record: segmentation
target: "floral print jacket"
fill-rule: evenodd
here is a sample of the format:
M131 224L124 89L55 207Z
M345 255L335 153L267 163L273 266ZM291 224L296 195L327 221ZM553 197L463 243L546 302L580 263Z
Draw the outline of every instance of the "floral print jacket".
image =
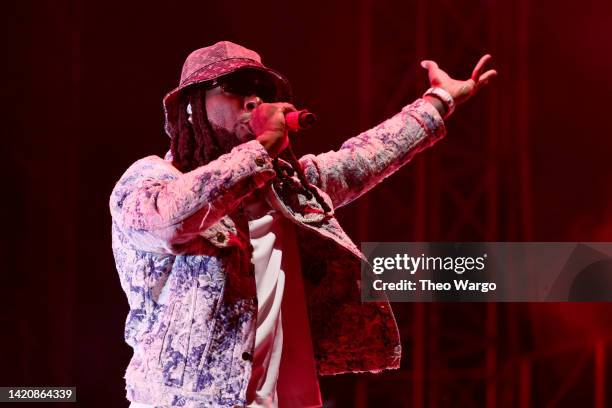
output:
M256 190L261 191L269 204L296 223L312 338L319 375L353 372L378 372L399 367L401 347L396 323L388 302L361 302L359 289L361 252L343 230L331 212L325 213L317 201L304 195L290 185L278 181L272 160L260 143L254 140L235 147L231 152L184 175L172 166L171 162L152 155L137 161L122 176L113 190L110 200L113 251L121 284L130 305L125 327L125 341L135 350L125 375L128 400L159 406L208 407L243 406L246 402L246 389L250 378L256 323L257 303L247 221L241 209L241 200ZM418 152L431 145L446 133L443 122L435 107L419 98L399 113L374 128L348 140L336 151L302 157L299 161L309 182L318 187L320 194L333 210L354 200L400 168ZM294 175L291 182L300 183Z

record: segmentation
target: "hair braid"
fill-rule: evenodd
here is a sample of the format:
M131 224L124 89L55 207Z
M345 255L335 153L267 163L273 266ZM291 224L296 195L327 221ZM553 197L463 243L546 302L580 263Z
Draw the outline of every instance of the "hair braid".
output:
M177 132L175 127L171 137L170 148L173 161L174 166L180 169L179 164L181 160L181 156L179 146L179 140L181 139L180 134L180 130ZM179 105L179 109L181 109L180 104ZM180 124L180 117L179 122Z
M213 135L213 131L211 127L203 101L205 100L205 91L199 88L195 88L189 97L192 108L192 120L197 142L196 157L197 162L201 165L217 158L221 155L221 149L217 140Z
M188 121L188 115L186 110L187 102L184 98L180 98L179 105L178 132L171 146L174 163L180 171L185 172L190 171L192 166L193 150L195 143L193 131Z
M219 145L217 141L213 136L213 132L207 116L205 107L203 103L204 93L203 89L197 88L186 89L179 99L178 113L177 134L171 139L171 151L173 158L173 163L181 172L188 172L219 157L220 153ZM190 123L186 107L190 103L192 110L191 119Z

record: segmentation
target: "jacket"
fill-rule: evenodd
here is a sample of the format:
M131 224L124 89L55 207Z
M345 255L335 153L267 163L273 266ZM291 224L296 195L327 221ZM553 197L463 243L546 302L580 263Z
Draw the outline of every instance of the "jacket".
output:
M111 193L112 246L120 281L130 306L125 325L125 340L133 349L134 353L125 374L127 398L132 401L164 406L203 407L244 406L252 365L257 309L257 301L247 221L242 211L241 200L259 188L269 205L294 222L296 227L315 358L319 375L362 372L378 372L399 367L401 348L397 326L389 302L362 302L359 288L361 262L365 257L342 229L333 214L334 210L351 202L396 171L418 152L431 145L445 134L444 124L437 110L424 100L418 99L399 113L370 130L348 140L336 151L300 157L299 161L309 182L314 185L333 211L325 213L317 201L304 195L294 186L279 182L270 157L260 143L254 140L237 146L230 152L188 173L180 173L169 161L154 155L137 161L123 174ZM295 175L291 182L300 183Z

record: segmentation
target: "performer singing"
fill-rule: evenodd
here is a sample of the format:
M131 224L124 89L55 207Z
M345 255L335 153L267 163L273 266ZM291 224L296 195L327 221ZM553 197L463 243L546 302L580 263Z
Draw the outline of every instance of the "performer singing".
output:
M361 253L334 218L334 210L356 199L411 160L414 155L445 136L444 122L458 105L468 99L497 74L494 70L482 72L490 56L481 57L468 81L453 80L432 61L422 61L432 86L423 96L383 123L344 142L339 150L295 159L290 150L285 115L292 111L290 84L281 74L263 65L258 54L234 43L224 41L192 52L184 63L179 86L164 97L165 129L170 138L170 150L164 159L154 155L135 161L118 181L111 196L113 251L122 286L131 307L125 325L125 340L135 351L125 374L127 395L133 407L321 407L317 375L379 371L399 368L401 348L395 319L388 302L361 303L359 285Z

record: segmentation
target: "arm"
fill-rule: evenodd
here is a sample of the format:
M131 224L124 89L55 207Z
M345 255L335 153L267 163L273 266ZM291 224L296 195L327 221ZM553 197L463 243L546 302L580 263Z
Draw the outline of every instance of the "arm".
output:
M448 102L435 95L427 95L406 107L398 114L372 129L346 141L338 151L333 151L316 156L307 154L300 161L307 179L324 190L330 195L335 207L345 205L366 192L408 162L417 153L430 146L446 134L442 117L448 117ZM432 87L441 88L450 96L450 102L457 105L466 101L498 74L495 70L482 71L486 63L491 59L491 55L484 55L474 68L470 79L463 81L453 79L433 61L422 61L421 66L428 70L429 80Z
M150 156L134 163L121 178L114 188L110 198L110 210L115 223L131 240L133 245L139 249L167 253L171 253L174 245L188 242L235 208L243 198L275 176L271 159L265 148L258 141L254 140L235 147L230 153L222 155L217 159L188 173L183 174L166 161L156 156Z
M432 145L446 134L444 123L437 109L431 104L420 98L412 104L407 106L399 113L374 128L344 142L339 150L316 155L308 155L301 157L300 163L308 180L322 189L329 195L335 208L345 205L362 195L410 161L414 155Z

